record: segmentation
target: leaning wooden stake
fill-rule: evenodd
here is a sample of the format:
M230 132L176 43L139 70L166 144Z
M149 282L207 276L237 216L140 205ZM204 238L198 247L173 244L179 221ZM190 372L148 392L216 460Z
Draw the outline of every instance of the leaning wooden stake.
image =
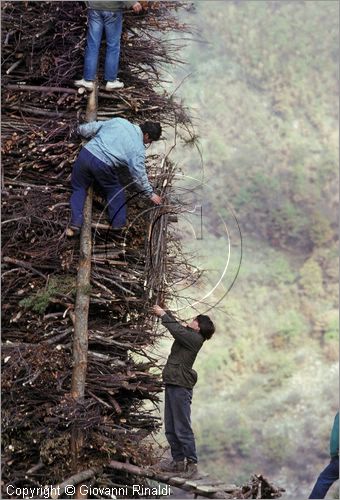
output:
M87 367L88 343L88 316L90 300L91 252L92 254L92 235L91 231L92 217L92 207L93 189L91 186L88 191L84 208L84 219L81 231L80 242L80 255L77 279L77 292L75 306L75 319L73 349L73 367L71 389L71 393L74 399L80 400L84 397ZM71 439L71 448L73 464L77 470L77 461L83 445L83 434L81 429L74 428L72 432ZM86 122L96 121L97 111L97 84L94 89L89 95L86 112ZM79 487L76 487L74 498L87 498L80 491Z

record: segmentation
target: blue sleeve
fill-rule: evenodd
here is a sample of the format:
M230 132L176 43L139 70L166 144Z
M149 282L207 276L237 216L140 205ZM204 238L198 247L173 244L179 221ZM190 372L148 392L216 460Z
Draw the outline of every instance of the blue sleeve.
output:
M92 121L94 122L85 123L78 126L78 130L77 130L79 134L86 138L90 138L94 136L100 129L105 122L101 121Z
M144 196L150 197L153 193L153 189L148 179L145 167L145 153L141 152L137 152L129 161L129 170L132 178L137 187L141 192Z

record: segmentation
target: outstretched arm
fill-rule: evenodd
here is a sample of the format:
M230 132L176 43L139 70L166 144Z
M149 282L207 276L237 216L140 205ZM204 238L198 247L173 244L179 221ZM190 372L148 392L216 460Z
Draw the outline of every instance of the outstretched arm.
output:
M95 121L93 122L85 123L78 126L77 132L81 135L86 138L90 138L94 136L99 130L102 126L104 122L102 121Z
M169 331L174 338L181 344L189 349L195 349L196 342L199 338L195 333L189 330L174 318L174 317L170 311L166 311L159 306L154 304L153 309L154 314L162 318L162 323Z
M157 205L162 204L162 198L152 191L153 189L148 179L145 167L145 154L140 153L135 156L129 163L129 168L131 176L137 187L141 192L144 196L149 197L152 202Z
M153 313L157 316L160 317L164 316L166 313L166 311L158 305L154 305L152 308Z
M145 154L139 153L134 156L129 162L129 170L132 178L137 187L141 192L144 195L150 198L153 196L153 189L148 179L145 167Z

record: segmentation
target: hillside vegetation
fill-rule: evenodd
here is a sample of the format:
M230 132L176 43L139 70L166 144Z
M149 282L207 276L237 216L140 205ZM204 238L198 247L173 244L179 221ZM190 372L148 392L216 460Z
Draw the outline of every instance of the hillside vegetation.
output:
M285 2L249 1L201 1L194 4L195 10L187 12L187 19L197 30L183 55L189 65L175 77L174 86L182 84L177 91L194 114L203 158L203 168L197 149L182 148L180 155L185 173L203 180L209 187L209 199L205 199L204 225L210 233L196 245L186 233L183 237L184 246L206 256L198 262L210 269L221 269L225 238L214 214L218 213L229 222L231 204L242 230L243 254L241 269L236 283L217 308L211 311L217 325L217 334L204 347L195 365L200 377L194 394L193 417L202 468L219 475L227 481L243 481L253 472L262 472L287 489L286 498L306 498L318 474L327 463L329 436L338 402L338 279L336 218L338 193L338 102L338 3L331 1ZM189 295L198 297L213 284L210 272L187 291ZM211 298L217 301L222 293L214 291ZM335 486L328 496L338 499ZM192 74L182 82L187 72Z

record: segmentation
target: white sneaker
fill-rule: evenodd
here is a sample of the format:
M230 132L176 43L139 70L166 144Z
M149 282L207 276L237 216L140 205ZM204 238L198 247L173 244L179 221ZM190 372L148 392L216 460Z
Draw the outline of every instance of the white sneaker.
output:
M94 86L94 85L93 81L89 81L84 79L82 79L74 81L74 85L77 87L83 87L88 90L93 90Z
M117 79L113 81L107 81L105 88L106 91L110 91L112 90L124 88L124 83L122 82L118 79Z

